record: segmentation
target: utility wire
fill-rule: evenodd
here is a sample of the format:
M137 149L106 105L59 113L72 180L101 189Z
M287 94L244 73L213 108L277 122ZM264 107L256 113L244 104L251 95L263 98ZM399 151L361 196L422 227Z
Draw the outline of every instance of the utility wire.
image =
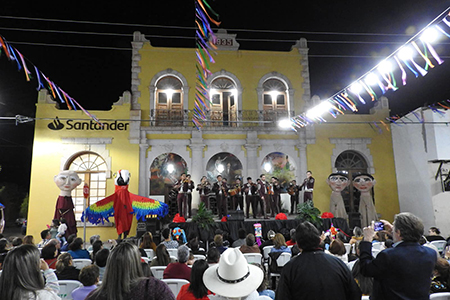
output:
M134 24L127 23L109 22L89 21L67 20L59 19L37 18L28 17L6 16L0 16L0 18L7 19L27 20L36 21L58 22L69 23L99 25L124 26L137 27L160 28L173 29L192 30L196 30L196 27L165 25ZM303 31L281 30L271 30L249 29L231 29L231 28L227 31L247 32L270 33L297 34L305 34L328 35L342 35L365 36L410 36L412 35L402 34L378 33L366 33L344 32L337 32Z

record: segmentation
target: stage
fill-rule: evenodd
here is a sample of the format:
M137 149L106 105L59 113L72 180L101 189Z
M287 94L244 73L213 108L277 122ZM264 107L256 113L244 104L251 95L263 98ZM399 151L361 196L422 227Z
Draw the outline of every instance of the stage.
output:
M206 231L200 228L198 224L193 222L189 219L184 223L170 223L169 226L172 229L176 227L179 227L185 231L186 235L193 231L204 241L212 241L214 237L214 233L216 229L220 229L229 233L232 240L238 240L238 232L239 228L244 228L247 233L254 233L254 224L260 223L262 228L263 239L267 239L267 231L272 230L278 233L281 229L285 228L289 230L295 228L303 221L299 219L296 219L296 215L289 215L287 220L275 220L274 218L268 219L254 219L252 218L241 221L233 220L225 222L220 222L220 220L216 220L214 224L215 227L210 230ZM332 223L336 229L337 227L350 237L352 234L346 219L340 218L333 218L331 219L322 219L323 225L318 229L321 231L327 231L331 226Z

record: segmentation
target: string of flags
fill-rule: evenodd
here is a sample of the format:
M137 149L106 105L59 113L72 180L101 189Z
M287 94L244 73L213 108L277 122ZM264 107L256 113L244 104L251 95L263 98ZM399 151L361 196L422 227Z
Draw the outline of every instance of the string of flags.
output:
M195 100L192 121L199 130L207 119L207 113L211 104L209 93L208 78L211 74L209 63L215 63L211 53L216 54L217 47L215 46L216 36L211 28L210 22L218 26L221 24L216 20L220 17L211 7L206 0L195 0L195 12L196 34L196 77Z
M23 70L26 79L29 83L32 79L36 79L37 83L37 91L46 88L55 101L59 101L66 104L69 110L77 111L77 107L96 122L102 124L95 116L85 109L73 98L63 90L41 71L17 49L8 42L4 37L0 35L0 57L3 53L7 58L10 61L17 64L18 72Z
M358 105L365 104L370 101L376 101L389 90L395 91L401 87L406 85L409 77L413 77L426 76L429 70L444 63L439 55L433 45L438 43L441 38L445 37L450 38L450 18L449 7L419 32L393 53L369 71L356 80L351 84L306 112L289 119L289 125L295 131L310 124L327 121L323 118L324 113L329 113L335 118L347 111L358 112ZM400 117L394 116L378 122L372 123L379 132L383 131L379 125L381 125L389 132L389 126L385 122L399 124ZM441 108L450 109L449 99L445 104L440 103L429 107L433 112L442 113Z

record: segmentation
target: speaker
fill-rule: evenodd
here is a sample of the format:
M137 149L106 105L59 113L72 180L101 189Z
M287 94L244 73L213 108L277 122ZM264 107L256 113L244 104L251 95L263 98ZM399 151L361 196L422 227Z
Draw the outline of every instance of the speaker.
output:
M228 220L229 221L244 221L245 217L244 216L244 211L240 210L233 210L228 212L229 215Z

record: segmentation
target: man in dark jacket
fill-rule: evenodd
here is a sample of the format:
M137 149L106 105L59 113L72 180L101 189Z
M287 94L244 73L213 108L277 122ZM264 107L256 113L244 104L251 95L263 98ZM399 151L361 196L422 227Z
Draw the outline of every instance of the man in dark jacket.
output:
M347 266L338 258L325 253L319 247L321 240L320 232L310 222L302 222L296 229L296 239L298 247L302 250L302 253L294 258L283 267L275 300L295 299L298 300L314 300L318 299L325 300L361 300L361 294L356 283L353 278L351 273Z
M375 232L372 226L364 228L364 239L360 245L360 256L361 272L365 277L374 277L373 293L371 296L371 300L410 299L428 299L432 273L437 259L437 253L432 249L427 247L421 246L418 242L423 234L424 228L422 221L417 217L410 213L401 213L395 216L393 227L389 222L383 220L385 230L392 231L394 243L393 247L380 252L375 259L372 256L372 242Z

